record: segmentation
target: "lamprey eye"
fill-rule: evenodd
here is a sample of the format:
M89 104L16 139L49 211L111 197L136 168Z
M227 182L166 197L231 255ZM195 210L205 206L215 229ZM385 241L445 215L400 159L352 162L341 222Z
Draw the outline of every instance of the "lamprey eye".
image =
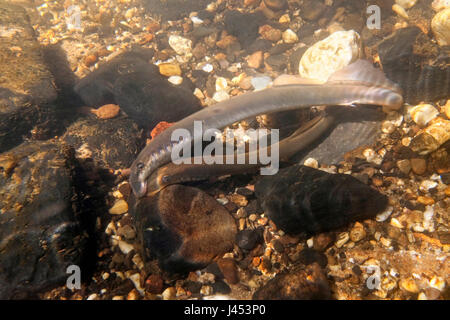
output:
M140 162L141 163L138 163L136 167L137 167L138 170L143 170L144 166L144 163Z
M169 176L168 175L164 175L163 177L162 175L161 181L164 183L168 183L169 181Z

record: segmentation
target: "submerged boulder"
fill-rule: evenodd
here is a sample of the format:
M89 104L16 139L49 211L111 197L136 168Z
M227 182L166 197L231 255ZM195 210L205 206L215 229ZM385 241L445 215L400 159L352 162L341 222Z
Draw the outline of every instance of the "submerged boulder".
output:
M83 159L92 159L96 165L104 168L119 169L129 167L136 157L143 143L141 132L132 120L124 117L103 120L94 118L88 118L80 119L72 124L67 130L62 139L68 144L74 147L76 151L76 157Z
M151 128L161 121L175 122L201 109L200 103L184 80L182 85L178 86L172 84L160 74L156 66L147 62L152 57L152 52L140 50L131 50L112 59L78 82L74 90L88 107L98 107L110 103L118 104L122 110L133 120L142 127Z
M388 201L387 197L351 176L343 174L330 174L323 171L300 165L295 165L281 170L276 175L263 177L255 184L255 193L265 212L280 229L290 234L299 234L310 235L342 227L353 221L371 218L384 209L387 205Z
M42 142L38 143L25 143L0 156L0 299L21 298L39 291L64 282L69 276L66 272L68 266L81 264L87 237L80 225L80 214L77 195L73 178L75 163L72 149L65 145L51 142Z
M233 249L237 229L234 220L227 210L214 199L199 189L180 185L173 185L164 189L156 195L152 197L141 198L135 203L131 205L131 210L140 242L145 251L144 255L148 258L157 258L162 269L170 273L184 273L205 267L214 259Z
M433 101L440 98L444 98L450 96L450 83L448 80L450 77L450 52L448 47L440 47L431 40L429 36L424 34L417 26L399 29L389 37L384 40L378 45L376 49L379 55L383 70L390 79L402 86L405 102L415 104L421 101Z
M55 107L54 103L57 97L53 76L45 64L39 43L36 39L35 34L25 10L21 7L4 1L0 1L0 152L5 151L21 143L24 136L30 135L30 131L36 125L44 123L52 118L52 111Z

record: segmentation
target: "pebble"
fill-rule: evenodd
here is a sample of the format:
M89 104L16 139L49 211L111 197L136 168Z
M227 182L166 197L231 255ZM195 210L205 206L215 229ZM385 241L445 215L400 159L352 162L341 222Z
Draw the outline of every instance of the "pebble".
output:
M367 161L367 162L372 163L377 165L381 165L383 158L374 151L374 150L370 148L363 150L363 154Z
M140 275L139 273L135 273L131 275L128 278L132 281L134 285L136 290L138 291L140 295L144 295L145 291L144 288L141 287L140 280ZM126 298L129 300L131 299Z
M445 288L446 283L444 279L440 277L436 276L433 276L433 277L429 282L430 287L436 289L440 291L443 291Z
M392 6L392 10L401 17L407 20L409 19L409 17L405 9L401 6L397 4L395 4Z
M397 166L401 172L405 174L406 175L408 175L411 169L411 164L409 160L408 159L405 159L397 161Z
M347 243L350 238L349 233L347 232L343 232L339 234L338 237L337 242L336 240L335 244L337 248L341 248L345 243Z
M410 115L414 122L418 124L419 126L424 127L432 120L438 116L439 115L439 111L433 106L429 104L419 104L409 110Z
M212 286L208 285L203 285L200 290L200 294L205 295L203 296L208 296L213 294L213 290Z
M267 88L271 85L272 81L272 80L270 77L266 76L257 76L259 77L255 77L251 78L251 83L253 87L255 90L256 91L262 90Z
M237 205L243 207L247 206L248 202L248 201L245 196L238 194L233 194L230 196L230 200Z
M413 151L418 153L420 155L425 155L430 153L438 149L439 147L450 139L450 121L439 117L435 118L437 119L432 120L430 125L424 129L423 129L415 136L411 142L410 147Z
M261 241L261 237L259 233L255 230L245 229L246 230L239 231L236 237L236 242L238 246L242 249L247 250L251 250L255 248L257 244Z
M162 296L163 300L171 300L175 299L176 295L176 288L174 287L169 287L162 292Z
M182 84L183 80L183 78L181 76L177 75L173 75L168 78L168 80L169 82L175 85L179 85Z
M431 205L435 203L434 199L430 197L424 196L419 196L417 199L418 202L425 205Z
M450 7L450 0L434 0L432 3L432 7L434 11L438 12L442 10Z
M282 38L284 42L290 44L297 43L299 39L298 38L297 34L293 31L290 29L286 29L282 34Z
M117 235L122 236L126 239L129 240L134 239L136 236L135 230L130 225L126 225L117 229Z
M248 90L252 88L252 80L253 78L249 76L244 76L239 83L239 87L244 90Z
M128 205L126 201L122 199L115 202L112 208L109 209L109 213L112 214L119 215L127 212L128 210Z
M427 166L426 160L421 158L414 158L410 159L411 168L415 174L419 175L423 175L426 172Z
M390 222L390 226L391 225L397 228L401 229L405 228L404 227L400 221L396 218L392 218Z
M230 99L230 95L225 91L221 90L215 92L212 98L217 102L225 101L229 99Z
M313 158L308 158L304 161L304 165L312 168L317 169L319 168L319 164L317 160Z
M247 58L247 63L250 68L258 69L262 64L263 60L263 52L261 51L256 51Z
M124 255L126 255L132 251L133 249L134 251L134 246L124 241L120 240L119 239L118 244L119 248Z
M127 295L127 300L138 300L139 298L139 293L136 289L132 289Z
M360 56L360 45L360 37L358 33L352 30L348 31L339 31L335 32L323 40L319 41L309 48L306 51L301 58L299 66L299 74L305 78L314 79L326 82L331 74L357 60Z
M423 180L419 187L419 190L425 193L432 189L436 188L438 185L439 184L435 181L429 180Z
M282 15L279 19L279 23L282 24L287 24L291 22L291 20L289 14L286 14Z
M408 9L414 6L417 1L418 0L395 0L396 4L397 4L404 8L404 9Z
M396 128L394 124L390 121L383 121L381 129L383 133L385 133L390 134L394 132Z
M392 206L388 206L385 210L376 216L376 221L381 222L382 222L388 219L388 217L392 214L393 210L393 208Z
M229 284L235 284L239 282L239 278L237 268L234 260L229 258L225 258L217 260L217 264L225 279Z
M350 240L354 242L357 242L365 238L366 237L366 233L362 224L358 222L357 221L352 229L351 228L350 235Z
M392 243L391 239L386 238L384 237L380 237L380 239L379 240L382 245L388 248L391 247L391 243Z
M433 18L431 22L431 28L436 40L440 46L445 46L450 45L450 8L446 8L438 12Z
M216 91L225 91L228 87L227 79L226 79L223 77L217 77L216 80L215 85Z
M229 35L227 36L226 36L220 40L216 42L217 47L222 48L220 49L225 49L238 42L237 38L233 36Z
M450 119L450 100L447 100L446 104L442 107L443 111L448 119Z
M175 76L181 76L182 72L180 67L178 64L170 63L162 63L158 65L160 74L168 77Z
M96 300L98 297L99 296L95 293L92 294L87 297L87 300Z
M319 250L317 251L322 251L326 250L329 246L331 246L335 239L335 234L333 233L322 233L314 237L314 249Z
M408 291L406 292L414 293L418 293L419 291L419 289L414 279L410 278L406 279L402 279L399 284L402 289Z
M84 63L87 67L91 67L92 66L96 63L98 59L97 55L91 54L92 55L87 55L84 59Z
M191 53L192 49L192 41L189 39L176 35L171 35L168 41L170 46L177 54L182 55L187 55Z
M119 106L115 104L106 104L97 109L92 109L91 112L95 114L99 119L111 119L115 117L119 114L120 110Z
M282 31L278 29L276 29L269 25L264 25L259 28L259 32L261 35L263 39L268 40L272 42L276 42L280 40L282 37Z

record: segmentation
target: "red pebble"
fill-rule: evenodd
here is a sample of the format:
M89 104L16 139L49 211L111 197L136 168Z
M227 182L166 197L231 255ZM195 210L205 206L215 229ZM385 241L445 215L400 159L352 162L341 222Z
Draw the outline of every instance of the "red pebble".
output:
M175 123L170 123L165 121L161 121L153 128L150 134L152 139L153 139L158 135L164 131L166 129L173 125Z

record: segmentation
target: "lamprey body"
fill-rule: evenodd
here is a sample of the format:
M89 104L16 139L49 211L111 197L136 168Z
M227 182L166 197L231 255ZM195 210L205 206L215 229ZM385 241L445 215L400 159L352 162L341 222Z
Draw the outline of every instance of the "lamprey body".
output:
M194 137L194 121L201 121L203 130L212 129L222 129L238 121L262 114L283 111L307 108L313 106L350 105L365 104L385 106L394 109L400 108L403 103L403 99L399 87L385 77L381 71L375 68L367 61L359 60L354 63L335 73L323 84L305 84L301 82L293 84L277 85L267 89L238 96L201 110L183 119L172 126L153 139L141 152L132 165L130 175L130 184L134 193L138 198L144 196L147 192L147 181L151 174L159 168L170 162L172 149L177 145L180 147L185 144L190 145L203 137ZM171 135L177 129L185 129L190 132L191 138L180 141L171 141Z

